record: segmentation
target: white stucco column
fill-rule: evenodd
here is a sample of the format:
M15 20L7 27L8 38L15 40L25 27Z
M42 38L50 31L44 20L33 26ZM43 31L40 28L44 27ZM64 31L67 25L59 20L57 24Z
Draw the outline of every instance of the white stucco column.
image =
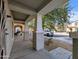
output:
M23 40L29 40L29 30L28 23L29 22L25 21L25 36L24 34L25 39Z
M42 22L42 15L41 14L37 14L36 21L35 22L36 24L35 25L36 27L34 28L36 28L34 32L35 32L33 35L34 39L33 37L33 43L34 47L37 51L43 49L44 47L44 39L43 35Z
M1 43L2 43L1 36L1 21L0 24L0 48L2 46Z
M6 49L5 53L6 51L5 57L6 55L6 59L8 59L8 58L10 55L11 49L13 44L14 38L14 34L13 30L14 32L13 27L13 18L10 11L9 7L8 2L7 0L3 0L4 2L5 9L4 7L5 13L4 19L5 21L5 41Z

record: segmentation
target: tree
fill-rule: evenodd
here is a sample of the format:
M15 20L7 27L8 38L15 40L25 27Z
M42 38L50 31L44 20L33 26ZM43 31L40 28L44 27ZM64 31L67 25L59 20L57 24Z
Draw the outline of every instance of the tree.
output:
M54 27L57 25L60 25L63 31L65 23L69 23L68 17L69 19L68 11L69 13L69 7L67 7L67 5L63 8L57 8L47 14L43 16L43 29L47 28L52 29L54 29L56 31L58 30Z

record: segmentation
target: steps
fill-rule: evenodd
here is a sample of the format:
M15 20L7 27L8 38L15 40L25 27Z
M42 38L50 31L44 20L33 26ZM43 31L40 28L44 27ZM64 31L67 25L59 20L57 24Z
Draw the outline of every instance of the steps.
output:
M49 52L52 58L55 59L72 59L72 53L69 51L63 48L59 47Z

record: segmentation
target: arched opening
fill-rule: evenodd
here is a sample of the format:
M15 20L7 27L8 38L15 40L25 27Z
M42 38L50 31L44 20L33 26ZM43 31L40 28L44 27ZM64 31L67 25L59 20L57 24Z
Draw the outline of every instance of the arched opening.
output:
M18 25L16 26L15 27L15 32L21 31L19 32L21 32L22 30L22 26Z

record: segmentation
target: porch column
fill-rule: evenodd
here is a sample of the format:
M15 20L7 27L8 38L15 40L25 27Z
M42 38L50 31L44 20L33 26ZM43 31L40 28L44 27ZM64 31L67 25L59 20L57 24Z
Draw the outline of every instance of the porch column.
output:
M28 23L29 22L25 21L25 36L24 34L25 38L24 40L29 40L29 32Z
M43 35L42 22L42 15L41 14L37 14L35 21L35 26L33 34L33 48L37 50L37 51L43 49L44 47L44 39Z
M14 39L14 35L13 30L14 32L13 27L13 18L10 11L8 3L8 0L3 0L4 2L5 9L4 7L5 13L4 17L5 23L5 41L6 49L5 53L7 54L5 54L7 58L6 59L8 59L8 58L10 55L10 54L12 47Z

